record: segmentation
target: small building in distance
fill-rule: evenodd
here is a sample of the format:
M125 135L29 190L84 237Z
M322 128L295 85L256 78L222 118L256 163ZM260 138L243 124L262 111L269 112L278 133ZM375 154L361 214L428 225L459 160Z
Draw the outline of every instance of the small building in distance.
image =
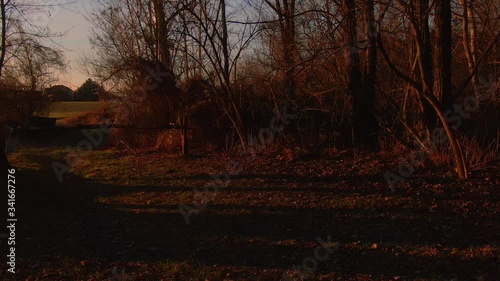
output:
M57 85L45 89L45 94L48 99L52 102L73 101L75 96L75 95L74 91L67 87L63 85Z

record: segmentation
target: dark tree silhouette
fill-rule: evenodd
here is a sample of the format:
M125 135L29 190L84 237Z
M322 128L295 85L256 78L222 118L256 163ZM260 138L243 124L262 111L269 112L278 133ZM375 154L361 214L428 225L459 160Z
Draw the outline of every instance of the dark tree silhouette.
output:
M75 91L74 96L74 100L79 101L98 101L99 99L99 95L100 85L96 82L89 78Z

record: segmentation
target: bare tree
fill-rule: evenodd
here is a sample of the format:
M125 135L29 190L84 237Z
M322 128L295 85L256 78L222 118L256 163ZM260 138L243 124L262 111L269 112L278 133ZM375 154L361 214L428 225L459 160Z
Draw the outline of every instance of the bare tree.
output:
M354 117L354 142L361 144L368 145L375 147L378 141L377 134L377 121L374 114L374 106L376 94L378 59L378 52L377 39L378 35L377 26L375 15L375 5L374 1L366 1L362 7L364 12L366 36L362 40L366 42L366 62L363 68L360 57L362 48L359 43L359 37L358 30L362 30L360 18L357 13L358 7L355 0L343 0L343 7L345 14L344 19L347 36L347 49L349 57L348 76L348 93L352 98L352 102ZM383 10L380 15L379 22L385 13Z
M2 71L3 71L6 54L6 48L7 26L7 21L8 23L7 14L7 8L10 3L10 0L1 0L0 2L1 24L1 37L0 64L0 79L2 76Z
M478 60L477 47L477 34L476 21L474 11L474 5L473 1L459 0L461 7L462 5L463 11L462 19L463 45L468 64L468 68L470 73L475 72L476 65ZM474 73L472 80L473 89L477 96L478 86L477 75L478 74Z
M445 42L443 49L438 49L439 54L435 56L436 60L436 66L432 55L432 39L430 35L430 31L428 19L431 12L432 8L428 0L420 0L416 3L411 4L401 0L397 1L402 8L411 25L416 52L416 61L418 65L420 82L415 81L409 76L400 71L390 60L385 49L382 49L386 61L390 67L401 78L408 82L417 92L422 103L423 113L423 120L428 132L428 138L436 125L435 116L437 116L447 135L452 152L456 170L460 178L468 178L468 172L464 154L454 132L443 113L442 99L447 96L451 96L451 81L445 72L449 70L451 73L451 61L444 52L451 49L451 42ZM451 40L451 24L447 23L451 20L451 15L450 6L442 3L437 9L435 15L435 22L439 24L438 30L438 38L442 41ZM439 75L439 79L434 82L435 72ZM436 96L435 89L439 91L440 96Z
M498 52L495 52L500 36L499 28L500 26L500 5L496 2L478 0L474 1L458 0L462 9L462 15L460 16L462 28L462 44L468 68L468 72L459 87L457 98L466 91L467 87L471 84L475 95L479 96L479 88L480 84L479 77L482 68L489 68L490 73L498 63L494 61L498 58ZM491 58L492 54L496 54L497 58ZM489 58L493 62L487 62ZM460 11L455 12L460 14Z
M12 57L9 62L9 67L4 75L15 77L24 87L29 93L27 104L28 104L27 111L24 113L26 117L32 116L39 108L43 107L43 93L44 89L52 84L56 80L56 74L64 70L66 66L64 55L61 50L55 49L41 44L37 38L27 36L21 33L20 37L16 39L19 50Z
M297 50L296 41L296 0L276 0L273 2L266 0L266 4L274 11L277 16L279 28L281 51L281 59L284 63L284 70L285 92L288 99L292 101L296 98L296 83L295 78L296 72Z
M50 75L46 71L57 65L61 65L62 61L61 53L53 48L49 48L40 43L43 38L45 40L62 35L53 33L44 25L42 26L37 24L35 19L30 17L35 13L44 13L47 7L54 7L65 4L58 2L49 5L27 1L23 2L16 2L9 0L0 0L1 27L0 42L0 85L5 86L5 81L6 67L15 69L21 73L26 75L28 81L20 79L16 79L29 85L30 88L39 88L41 79ZM3 134L8 122L13 119L15 115L29 116L33 113L33 109L28 107L27 112L17 112L12 109L17 106L16 103L20 103L20 95L15 99L11 99L8 103L5 91L0 98L4 101L1 105L2 109L0 115L0 167L3 168L10 166L5 151L6 140ZM32 99L33 95L26 98Z
M434 84L434 93L441 104L443 108L449 108L451 106L452 96L452 14L450 1L438 1L435 5L435 25L434 30L436 38L434 57L434 73L435 77Z
M193 22L194 26L198 26L202 31L201 38L198 32L189 32L186 34L202 50L207 61L200 61L196 59L199 55L195 53L190 53L189 56L196 61L207 77L211 78L212 86L220 89L220 94L217 98L217 103L229 119L236 133L241 144L242 149L245 150L247 145L246 142L244 124L240 113L241 109L236 98L237 93L233 83L233 77L237 77L235 73L239 60L243 53L248 47L250 42L257 34L258 30L256 26L243 24L239 22L232 24L238 26L238 30L230 35L230 24L226 1L222 0L216 2L203 0L186 4L184 7L190 14L194 20Z
M0 0L1 24L2 24L1 28L1 32L0 37L1 35L0 66L0 80L2 77L3 71L6 53L6 48L7 26L7 19L6 14L7 6L10 1ZM0 128L1 132L0 139L0 169L2 169L2 175L7 168L11 166L6 155L5 149L6 147L6 138L4 129L6 125L7 121L7 116L0 116Z

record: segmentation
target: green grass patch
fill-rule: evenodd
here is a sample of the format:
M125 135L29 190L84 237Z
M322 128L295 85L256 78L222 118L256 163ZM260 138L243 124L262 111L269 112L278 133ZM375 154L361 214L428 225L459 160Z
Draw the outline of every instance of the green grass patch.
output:
M55 102L50 105L49 117L54 118L65 118L96 110L101 106L101 102Z

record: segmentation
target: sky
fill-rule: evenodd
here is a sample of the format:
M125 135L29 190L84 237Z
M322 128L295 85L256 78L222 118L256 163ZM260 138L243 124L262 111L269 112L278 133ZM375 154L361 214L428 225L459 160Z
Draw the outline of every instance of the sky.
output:
M91 78L82 72L82 68L79 64L85 54L90 54L92 51L89 39L90 31L92 24L88 22L85 16L88 12L93 10L98 1L96 0L37 0L47 5L44 11L40 11L33 17L38 26L48 26L52 32L61 33L67 33L64 37L51 39L57 43L49 42L48 45L61 48L64 52L68 62L68 66L65 72L60 75L58 84L66 85L74 90L89 78ZM56 5L50 5L54 3L69 3L59 7Z
M50 12L42 14L42 22L44 19L52 32L57 32L66 33L64 37L52 39L56 43L50 42L49 44L60 47L64 51L68 64L66 71L60 77L60 83L69 87L75 89L90 77L83 73L78 61L82 59L83 55L91 52L89 37L91 25L85 18L86 12L92 10L92 3L97 2L92 0L69 0L70 4L55 8L49 8Z

